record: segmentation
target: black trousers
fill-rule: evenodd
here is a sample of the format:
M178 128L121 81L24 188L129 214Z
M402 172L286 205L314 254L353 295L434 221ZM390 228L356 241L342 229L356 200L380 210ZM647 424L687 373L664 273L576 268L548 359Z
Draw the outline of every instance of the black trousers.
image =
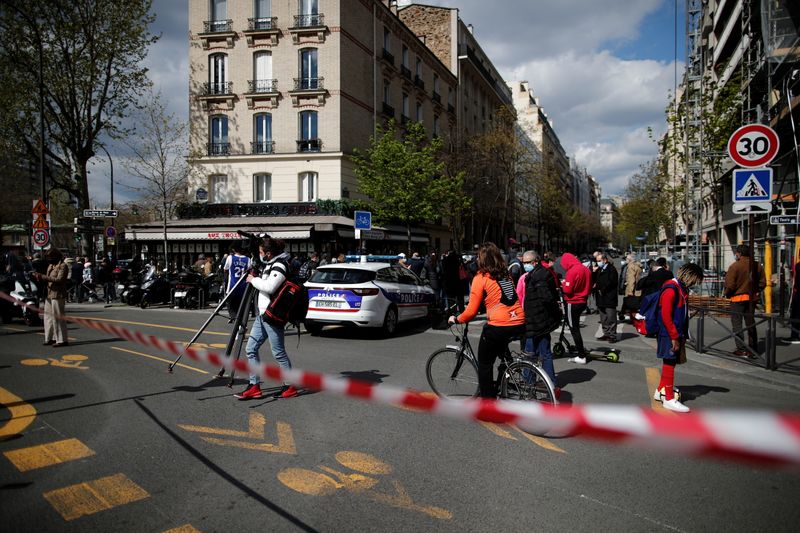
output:
M573 303L566 303L567 308L566 312L568 325L573 338L578 355L582 357L585 351L582 337L580 329L580 315L586 310L587 304Z
M497 398L497 385L493 373L496 358L504 354L511 339L515 337L524 336L525 332L525 325L509 326L494 326L487 324L483 327L478 348L478 365L479 395L483 398Z
M758 341L756 328L754 322L755 302L748 301L734 302L730 302L731 317L732 327L734 331L738 331L742 329L742 317L747 328L748 338L748 344L751 349L757 352ZM735 337L736 345L738 350L744 350L745 347L742 333L737 333Z

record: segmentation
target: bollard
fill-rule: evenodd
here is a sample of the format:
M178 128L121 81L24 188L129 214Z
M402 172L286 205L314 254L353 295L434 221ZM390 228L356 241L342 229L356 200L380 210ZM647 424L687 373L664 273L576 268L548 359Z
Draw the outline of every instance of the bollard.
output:
M772 313L772 285L773 263L771 242L767 239L765 240L764 257L764 265L766 282L765 293L765 312L768 314Z

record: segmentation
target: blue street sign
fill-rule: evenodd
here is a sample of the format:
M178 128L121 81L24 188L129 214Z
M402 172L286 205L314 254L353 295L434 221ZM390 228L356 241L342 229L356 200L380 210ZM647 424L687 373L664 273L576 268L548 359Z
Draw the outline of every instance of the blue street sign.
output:
M371 212L361 211L354 211L354 229L361 230L368 230L372 229L371 216Z
M772 195L772 168L753 168L751 169L735 169L733 173L733 202L746 204L770 202Z

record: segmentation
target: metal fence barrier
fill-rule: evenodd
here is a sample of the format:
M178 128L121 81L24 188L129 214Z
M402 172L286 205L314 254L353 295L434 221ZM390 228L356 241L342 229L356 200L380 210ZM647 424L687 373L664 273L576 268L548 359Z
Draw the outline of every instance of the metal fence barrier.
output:
M744 338L749 327L744 321L744 313L740 313L727 309L690 305L690 313L694 313L695 329L695 336L690 343L698 353L705 353L711 348L729 339L735 341L735 337ZM754 328L766 322L767 326L763 351L758 349L752 350L745 341L744 345L746 350L766 369L773 370L777 369L776 358L776 339L778 316L773 314L754 313ZM706 319L710 319L721 327L727 334L720 338L715 338L710 342L706 342ZM739 330L733 330L731 325L721 322L722 317L728 318L736 314L741 315L743 319L743 328Z

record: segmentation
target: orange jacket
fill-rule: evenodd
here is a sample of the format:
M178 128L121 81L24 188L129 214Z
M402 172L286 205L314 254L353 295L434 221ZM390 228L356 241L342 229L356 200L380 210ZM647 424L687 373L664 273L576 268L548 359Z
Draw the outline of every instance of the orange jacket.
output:
M500 304L501 290L497 282L483 272L478 272L472 280L469 303L464 312L457 317L457 322L468 322L476 316L483 300L487 311L488 324L495 326L510 326L524 324L525 318L522 304L518 299L511 307Z

